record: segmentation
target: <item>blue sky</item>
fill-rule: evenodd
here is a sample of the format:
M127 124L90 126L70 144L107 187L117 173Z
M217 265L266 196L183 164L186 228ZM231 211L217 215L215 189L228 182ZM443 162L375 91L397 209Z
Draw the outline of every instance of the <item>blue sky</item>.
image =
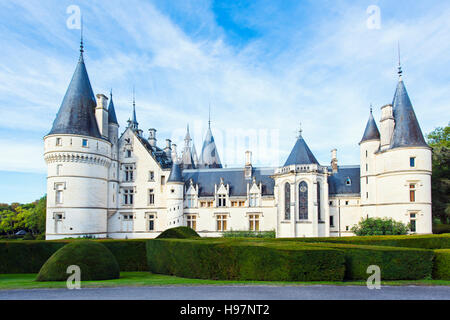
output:
M185 127L189 122L197 151L201 149L208 118L208 105L211 105L212 127L223 163L230 167L243 166L245 149L253 149L253 163L259 166L282 165L295 142L296 134L301 121L304 137L321 164L329 164L331 148L337 148L339 164L357 164L359 160L358 143L362 135L368 116L369 105L373 103L375 119L379 119L381 106L392 101L397 79L397 41L401 42L402 62L405 82L424 134L450 121L449 95L450 73L450 1L318 1L264 0L234 1L188 0L170 1L164 0L146 1L128 0L125 7L123 1L4 1L0 3L0 34L2 48L0 70L0 202L25 202L35 200L45 193L45 164L43 160L43 137L49 131L75 67L79 52L79 31L66 27L68 5L79 5L83 16L86 64L94 93L108 93L112 87L119 122L123 131L131 112L132 88L136 87L137 116L141 129L156 128L159 144L169 137L181 148ZM372 4L380 7L381 23L379 29L369 29L367 8Z

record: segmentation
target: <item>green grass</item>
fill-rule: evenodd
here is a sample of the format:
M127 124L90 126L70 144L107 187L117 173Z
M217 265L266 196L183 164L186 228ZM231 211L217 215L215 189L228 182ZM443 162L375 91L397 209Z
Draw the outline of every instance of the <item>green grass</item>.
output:
M145 272L122 272L120 279L97 281L82 281L81 287L97 287L146 286L203 285L268 285L273 286L300 285L366 285L366 281L350 281L340 282L326 281L304 282L289 282L267 281L228 281L214 280L192 279L156 274ZM35 282L36 274L0 274L0 290L13 289L61 288L66 288L66 281L42 282ZM450 281L444 280L400 280L398 281L382 281L382 285L391 285L395 286L402 285L421 285L425 286L434 285L443 285L450 286Z

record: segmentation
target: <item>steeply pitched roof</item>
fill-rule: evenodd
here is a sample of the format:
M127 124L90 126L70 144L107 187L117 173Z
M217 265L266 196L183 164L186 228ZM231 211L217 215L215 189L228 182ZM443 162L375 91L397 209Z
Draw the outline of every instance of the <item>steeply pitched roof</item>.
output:
M95 99L84 62L83 55L81 52L78 63L61 105L53 124L52 128L49 134L74 134L100 138L101 137L95 117L95 111L96 103Z
M390 147L393 148L419 146L428 146L425 141L410 100L402 79L399 79L393 101L393 112L395 124Z
M111 123L119 125L118 124L118 123L115 111L112 95L112 91L110 94L110 102L108 108L108 122Z
M209 127L204 141L200 158L200 166L206 168L222 168L222 167L219 156L210 127Z
M372 110L371 108L369 118L362 138L360 142L361 143L365 141L374 140L380 140L380 134L375 121L373 117Z
M346 194L360 194L360 166L338 166L338 172L334 173L328 177L329 195ZM331 173L332 169L333 168L329 167L328 169ZM349 179L350 184L346 183Z
M182 174L187 187L190 185L190 179L192 179L194 183L199 185L199 196L213 196L215 191L214 186L215 184L219 185L222 177L225 184L229 184L230 188L230 196L247 196L247 184L250 181L245 179L244 168L229 168L225 169L221 169L209 169L187 170L183 170ZM252 168L252 176L255 177L256 183L262 183L262 195L274 195L274 180L270 177L275 173L275 168Z
M285 166L293 165L296 164L319 164L315 157L311 151L303 138L301 134L298 137L296 142L291 152L284 165Z
M168 182L183 182L183 178L180 166L176 161L173 161L173 162L170 174L168 180Z

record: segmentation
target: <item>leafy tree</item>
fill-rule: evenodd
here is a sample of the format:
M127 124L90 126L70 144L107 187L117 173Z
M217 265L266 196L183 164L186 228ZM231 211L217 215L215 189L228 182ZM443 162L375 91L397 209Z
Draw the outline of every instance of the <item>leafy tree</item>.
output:
M439 127L427 135L428 144L432 147L432 196L432 205L433 217L437 218L444 224L450 223L450 196L449 198L450 190L450 122L445 128Z
M13 235L16 227L15 226L17 222L17 214L15 211L9 210L2 210L0 214L0 230L5 233L9 235Z
M352 227L350 230L358 236L381 235L403 235L408 233L409 227L401 222L397 222L391 218L366 218L361 220L358 224Z

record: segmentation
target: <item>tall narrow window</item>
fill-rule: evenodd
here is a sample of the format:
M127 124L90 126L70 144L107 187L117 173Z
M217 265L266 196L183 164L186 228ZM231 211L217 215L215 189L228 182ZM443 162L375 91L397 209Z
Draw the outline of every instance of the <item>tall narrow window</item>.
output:
M126 165L124 166L125 172L125 181L128 182L132 182L134 179L134 166L132 165Z
M221 207L225 207L226 205L226 195L224 194L219 194L218 197L218 205L216 206Z
M368 164L366 162L366 173L368 170Z
M251 193L253 194L250 194L249 199L249 206L252 207L256 207L257 205L257 196L259 196L255 193Z
M285 190L284 203L284 208L285 220L290 220L290 210L291 196L291 192L290 183L286 182L285 185L284 192Z
M226 231L227 229L227 216L225 215L217 215L217 231Z
M193 229L194 230L196 230L196 215L187 215L187 226Z
M410 202L415 202L415 196L416 186L415 184L411 184L409 185L410 191L409 189L410 198Z
M308 218L308 187L306 182L302 181L299 185L299 219L302 220L307 220Z
M58 164L56 167L56 175L61 175L62 164Z
M149 205L154 205L155 203L155 198L154 189L149 189L148 192Z
M64 186L61 182L61 184L58 184L54 187L56 187L55 200L56 204L62 204L63 202L63 192Z
M134 190L131 188L124 188L123 191L123 204L125 205L129 205L133 204L133 200Z
M329 216L330 220L330 227L334 227L334 216L329 215L331 216Z
M255 214L256 215L252 214L253 215L249 215L249 230L252 231L259 231L259 215Z
M82 147L88 147L88 140L86 139L82 139Z
M415 167L415 157L410 157L410 167Z
M62 138L56 138L56 146L62 146Z
M149 179L147 180L151 181L154 181L154 171L149 171Z
M411 213L410 216L410 231L412 232L416 232L416 213Z
M186 197L187 207L190 208L194 208L195 206L195 196L193 195L187 195Z
M321 216L321 198L320 191L321 193L320 185L321 184L317 183L317 198L318 214L318 221L322 221Z
M151 231L155 230L155 215L151 214L152 215L148 215L148 230Z

